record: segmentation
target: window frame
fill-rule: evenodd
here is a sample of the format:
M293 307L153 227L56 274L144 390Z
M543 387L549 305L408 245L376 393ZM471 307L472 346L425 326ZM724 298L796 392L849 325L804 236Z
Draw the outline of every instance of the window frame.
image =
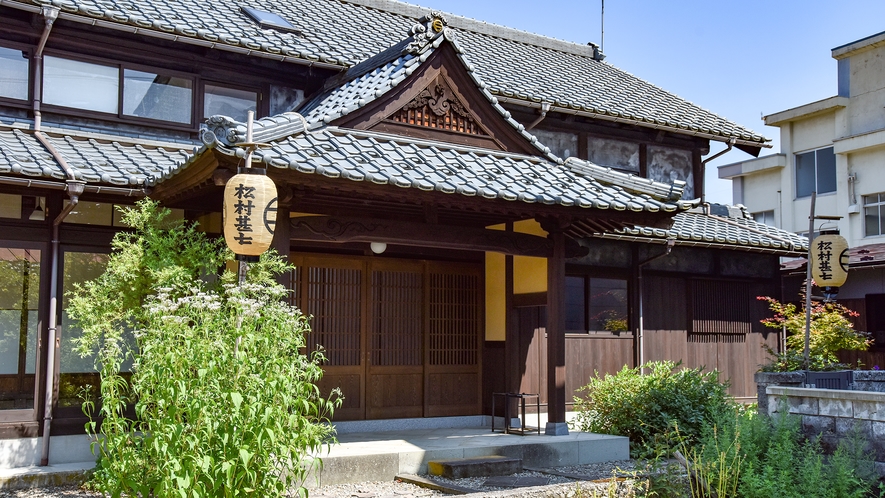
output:
M6 40L2 40L0 47L13 50L19 50L27 54L28 68L28 80L27 89L28 97L23 100L10 97L0 96L0 103L13 107L30 108L34 98L33 92L34 88L34 76L33 51L33 47L27 45Z
M814 160L814 187L812 192L816 192L817 196L835 194L838 190L838 167L835 160L836 153L833 150L834 162L834 174L836 177L836 184L833 190L825 192L819 192L818 189L820 175L817 154L820 151L828 149L834 149L833 144L828 146L820 147L793 153L793 173L794 179L793 184L794 190L794 199L803 199L811 197L811 192L800 196L799 187L799 181L798 166L799 157L808 154L813 154Z
M871 237L879 237L885 235L885 230L881 230L883 223L883 210L885 210L885 199L880 199L885 196L885 192L874 192L876 193L864 194L861 195L862 201L863 216L864 238ZM879 233L873 234L867 233L866 210L869 207L878 207L878 225L880 229ZM869 204L866 203L866 198L870 196L875 196L878 198L877 202Z
M56 50L47 50L44 55L52 57L103 66L116 68L118 81L117 108L116 114L42 102L43 110L54 112L116 122L142 125L191 132L198 131L200 120L196 119L198 106L202 107L203 102L202 91L203 87L202 80L197 74L167 69L160 67L120 61ZM123 112L125 84L125 69L127 69L186 79L191 80L191 101L190 122L186 123L127 115ZM42 101L47 79L41 75L40 97Z
M198 121L203 123L209 116L204 116L206 93L206 86L215 86L227 88L235 90L255 92L257 97L256 104L255 119L262 117L267 116L268 112L265 108L265 103L268 99L263 98L265 94L264 85L259 86L244 84L235 84L213 79L200 79L198 88L199 98L198 108L200 117Z
M45 360L46 350L45 345L47 340L48 296L48 287L50 278L49 245L44 242L20 240L0 239L0 246L9 248L22 249L32 249L41 251L41 256L39 275L40 281L37 313L38 321L36 357L34 379L34 402L32 408L27 408L0 410L0 423L19 422L36 422L40 411L43 407L43 398L45 390L46 366Z
M583 330L568 329L564 330L567 335L572 335L598 337L630 337L633 333L633 322L631 314L631 306L633 303L633 288L631 278L627 275L620 272L596 271L579 270L571 268L567 268L566 277L577 277L583 279L584 296L583 311L583 319L584 323ZM591 307L590 294L591 279L622 280L626 285L626 310L627 330L621 331L589 330Z

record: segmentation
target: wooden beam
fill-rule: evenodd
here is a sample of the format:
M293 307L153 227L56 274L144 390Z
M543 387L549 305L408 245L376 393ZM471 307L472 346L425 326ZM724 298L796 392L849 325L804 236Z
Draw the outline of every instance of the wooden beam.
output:
M349 242L382 242L390 244L476 251L485 251L524 256L547 257L553 254L553 242L549 239L533 235L480 228L438 225L378 219L319 216L310 216L290 219L290 240L332 242L340 243ZM587 250L569 239L568 244L570 255L579 256L586 254ZM562 245L564 254L566 242Z

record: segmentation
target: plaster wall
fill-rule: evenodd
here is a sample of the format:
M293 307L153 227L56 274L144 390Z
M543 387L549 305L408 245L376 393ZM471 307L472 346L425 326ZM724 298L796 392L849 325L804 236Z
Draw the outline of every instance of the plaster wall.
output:
M751 212L758 212L771 210L775 210L775 219L778 220L781 208L778 202L779 197L778 193L781 189L781 176L784 169L767 171L743 177L743 204L749 207Z
M849 271L849 276L844 285L840 289L838 296L839 299L862 299L868 294L880 294L885 293L885 272L878 270L864 270L862 271ZM885 242L885 238L879 241Z
M791 154L801 153L806 151L824 147L831 146L835 135L835 122L833 112L798 121L792 123L792 141L788 143L789 149L781 151ZM787 165L792 166L794 162L791 159Z
M879 47L857 53L850 57L850 80L849 135L855 135L885 128L885 113L881 110L885 102L885 47Z

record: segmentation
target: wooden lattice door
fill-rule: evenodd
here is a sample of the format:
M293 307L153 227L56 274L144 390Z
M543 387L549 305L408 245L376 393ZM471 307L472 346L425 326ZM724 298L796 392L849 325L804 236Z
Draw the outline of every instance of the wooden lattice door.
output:
M324 394L338 387L346 398L335 414L335 420L393 418L480 414L481 403L482 275L482 266L372 258L292 255L295 266L293 302L311 317L312 332L308 336L308 349L324 348L327 359L324 365L325 374L319 385Z
M343 405L335 411L335 418L340 420L365 419L365 343L365 285L362 262L358 261L316 257L300 257L293 260L296 267L294 278L294 303L310 316L311 332L308 336L308 350L312 351L320 347L325 353L324 375L318 385L326 396L333 388L339 388L344 397Z
M367 419L386 418L422 417L423 413L423 381L424 373L423 356L423 306L424 300L423 265L419 262L388 261L380 260L370 262L371 286L369 341L369 358L367 376Z

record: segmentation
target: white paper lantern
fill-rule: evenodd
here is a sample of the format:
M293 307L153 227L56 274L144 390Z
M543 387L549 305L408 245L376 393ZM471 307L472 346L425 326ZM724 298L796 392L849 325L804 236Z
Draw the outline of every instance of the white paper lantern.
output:
M812 276L815 283L818 287L840 287L846 282L848 271L848 242L837 233L824 233L813 239L811 252Z
M249 173L241 173L234 176L227 182L224 192L223 217L224 221L224 235L227 245L235 254L243 256L259 256L269 248L272 242L276 222L277 206L277 192L273 181L263 174L263 170L250 168Z

